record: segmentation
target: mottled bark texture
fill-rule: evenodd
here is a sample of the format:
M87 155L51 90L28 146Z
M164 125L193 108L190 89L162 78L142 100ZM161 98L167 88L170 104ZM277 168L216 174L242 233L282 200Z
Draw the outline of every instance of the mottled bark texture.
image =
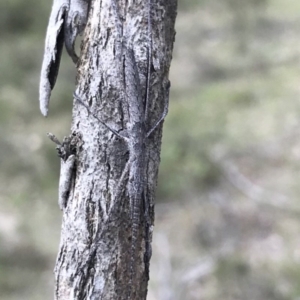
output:
M128 1L122 0L93 0L91 4L87 26L85 30L78 70L76 93L89 108L92 114L78 101L74 101L72 134L81 138L76 151L75 179L64 211L60 247L55 269L56 283L55 299L101 299L106 300L127 299L146 300L149 275L149 260L151 256L151 243L154 218L154 200L160 157L162 130L161 123L144 142L141 174L146 174L140 181L144 185L142 194L139 200L142 204L141 218L136 234L134 261L132 257L132 209L130 201L132 192L128 189L136 184L129 183L130 171L123 171L132 167L127 164L132 154L126 142L98 121L93 114L121 135L126 136L133 132L132 126L137 116L133 115L131 91L128 92L128 79L125 72L126 64L126 51L132 49L140 84L141 100L145 106L149 68L150 70L148 112L146 112L145 127L149 131L163 114L168 96L168 77L175 34L174 25L176 16L177 0ZM147 25L150 18L151 26ZM149 2L151 12L149 17ZM133 261L133 270L130 265Z

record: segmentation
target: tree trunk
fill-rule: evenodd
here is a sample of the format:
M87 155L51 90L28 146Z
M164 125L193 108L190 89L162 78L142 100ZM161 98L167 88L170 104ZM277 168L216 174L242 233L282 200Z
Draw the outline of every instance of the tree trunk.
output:
M138 300L146 299L149 274L149 262L151 255L151 244L154 219L154 200L160 156L162 129L161 122L148 137L143 132L150 131L163 114L167 103L169 84L168 77L175 34L174 26L177 6L177 0L126 1L122 0L93 0L90 6L89 17L84 35L78 69L76 93L82 102L74 100L72 131L72 136L76 136L76 148L75 177L64 211L60 247L55 269L56 284L55 299L134 299ZM139 100L145 108L145 122L136 120L140 113L132 114ZM137 130L142 133L141 145L134 143L133 128L137 123L142 126ZM137 168L141 175L134 174L133 168L137 160L141 161ZM133 206L139 201L141 210L135 210ZM136 219L136 213L140 213L140 219ZM139 153L136 160L133 153ZM134 222L138 222L136 227L132 226Z

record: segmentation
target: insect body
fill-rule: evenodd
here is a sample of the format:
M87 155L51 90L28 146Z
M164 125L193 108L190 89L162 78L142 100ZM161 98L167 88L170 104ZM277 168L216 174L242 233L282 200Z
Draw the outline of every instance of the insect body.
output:
M145 197L146 173L146 159L145 155L147 148L147 142L149 137L164 119L168 111L168 100L169 82L164 95L165 106L161 116L149 130L145 118L145 101L143 101L140 85L139 75L134 55L133 49L129 48L125 48L125 92L128 104L129 120L125 134L120 134L100 119L97 115L92 112L87 104L75 93L73 95L76 101L85 107L91 115L109 130L121 139L126 142L129 152L129 158L121 178L125 178L124 174L128 172L128 177L127 190L129 195L130 203L131 221L132 231L130 269L131 281L134 273L134 262L136 258L136 246L139 230L141 223L143 201L146 201ZM117 190L116 196L121 198L121 192ZM114 199L113 204L119 203L118 199ZM130 286L129 298L130 300L131 287ZM145 249L148 253L152 251ZM118 186L123 186L119 182ZM149 205L145 203L146 208ZM146 241L148 245L150 241ZM131 282L128 285L131 286Z

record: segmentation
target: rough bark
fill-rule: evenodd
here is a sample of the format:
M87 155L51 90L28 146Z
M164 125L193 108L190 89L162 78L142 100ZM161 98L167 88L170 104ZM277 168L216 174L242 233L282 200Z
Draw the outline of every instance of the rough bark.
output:
M75 177L64 211L60 247L55 269L56 284L55 299L146 299L149 274L149 259L151 255L150 245L154 220L154 200L160 156L162 125L160 124L147 140L144 156L145 171L143 199L143 209L141 225L137 233L134 275L130 272L132 228L130 197L128 189L128 175L123 172L130 155L129 150L125 142L109 130L88 112L85 107L74 100L72 132L80 140L76 150ZM129 109L131 99L125 93L124 53L127 46L132 48L135 58L139 75L142 99L146 99L149 45L152 49L150 59L151 74L149 88L149 109L146 119L146 124L150 129L163 113L168 86L168 77L175 34L174 26L177 6L177 0L151 0L151 29L152 43L148 41L148 1L102 0L94 0L91 4L88 21L84 35L79 63L76 92L89 107L92 113L108 125L121 134L126 134L131 123Z

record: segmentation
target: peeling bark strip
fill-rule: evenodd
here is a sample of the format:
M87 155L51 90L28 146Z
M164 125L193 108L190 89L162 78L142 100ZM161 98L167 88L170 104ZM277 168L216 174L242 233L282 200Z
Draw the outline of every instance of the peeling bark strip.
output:
M76 154L76 179L63 214L63 220L60 247L55 269L56 285L55 298L60 300L71 299L101 299L105 300L128 299L138 300L146 299L149 276L149 262L151 254L151 244L154 221L154 199L159 163L162 132L162 122L167 111L169 82L168 77L175 33L174 28L177 5L177 0L117 0L94 0L91 4L88 23L86 27L81 58L79 67L74 109L72 131L81 135L82 145Z
M64 138L62 143L58 140L54 134L48 132L48 138L52 141L57 145L56 148L58 155L61 159L60 174L59 184L58 201L59 206L61 210L65 209L67 205L67 201L70 195L72 189L72 184L75 179L75 170L76 154L78 150L81 145L80 140L80 136L77 134L72 134L69 136Z
M40 110L44 116L48 116L48 111L51 92L55 85L59 69L63 45L65 42L66 49L75 64L78 62L78 57L74 49L76 37L83 32L87 21L88 9L90 0L54 0L48 26L46 35L45 48L41 72L39 92Z

